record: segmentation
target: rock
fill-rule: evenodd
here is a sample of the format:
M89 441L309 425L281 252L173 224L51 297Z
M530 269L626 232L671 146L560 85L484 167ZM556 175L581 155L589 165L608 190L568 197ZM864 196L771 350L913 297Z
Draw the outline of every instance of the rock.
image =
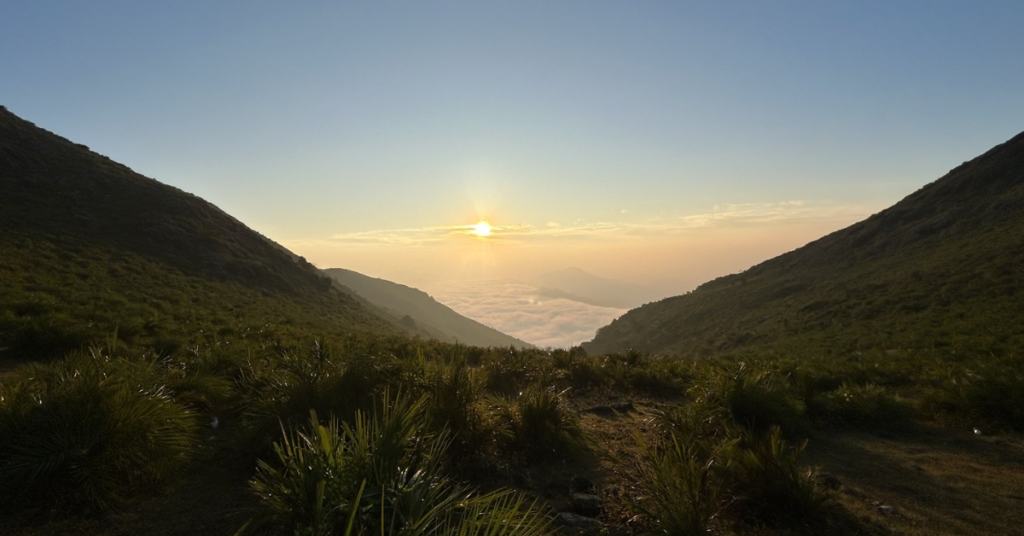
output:
M632 402L623 403L614 404L610 407L616 411L626 413L631 412L635 412L637 411Z
M890 515L895 514L895 508L889 505L877 505L877 510L884 515Z
M865 494L860 489L856 488L847 487L842 490L846 494L856 498L864 498Z
M606 416L612 416L615 414L615 410L611 406L605 405L598 405L583 410L584 413L592 413L597 415Z
M603 501L599 496L590 494L578 493L572 493L571 508L578 514L589 517L595 517L601 514L603 510Z
M568 512L562 512L556 515L556 520L565 526L573 528L592 529L601 527L601 522L595 519Z
M841 481L833 473L819 473L814 480L821 486L830 490L838 490L842 485Z
M624 403L618 403L610 405L598 405L582 410L584 413L591 413L603 416L614 416L617 412L622 413L635 412L637 411L632 402L628 402Z
M587 477L580 475L576 475L571 479L570 486L570 493L591 493L594 488L593 482Z

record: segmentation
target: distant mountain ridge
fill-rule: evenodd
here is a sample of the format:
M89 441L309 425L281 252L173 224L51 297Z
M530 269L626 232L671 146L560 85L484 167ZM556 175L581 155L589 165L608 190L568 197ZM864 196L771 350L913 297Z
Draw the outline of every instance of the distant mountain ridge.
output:
M623 309L629 309L665 296L657 291L633 284L601 277L590 273L578 267L572 267L539 275L531 281L539 290L541 294L547 297L568 299L596 306Z
M847 351L870 348L943 348L998 352L1010 351L1024 344L1024 232L1024 132L957 168L877 215L740 273L718 278L685 295L668 298L633 310L605 327L584 347L593 354L636 348L641 351L698 355L746 349Z
M300 324L321 332L348 331L400 334L406 331L337 289L316 268L200 198L141 175L89 149L40 128L0 107L0 260L0 361L5 357L32 358L67 351L116 329L123 340L139 339L166 347L184 343L190 330L213 339L241 333L282 333Z
M474 346L531 348L534 346L457 313L450 308L436 301L426 293L417 289L382 279L370 277L351 270L336 268L323 270L327 275L376 306L381 308L395 316L406 328L422 330L427 336L445 342L456 342Z

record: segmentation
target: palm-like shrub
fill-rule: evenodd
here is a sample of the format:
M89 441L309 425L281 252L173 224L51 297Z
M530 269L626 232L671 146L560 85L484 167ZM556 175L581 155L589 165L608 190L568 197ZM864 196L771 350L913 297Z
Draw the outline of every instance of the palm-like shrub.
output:
M515 398L494 397L490 400L489 412L496 429L501 436L505 446L511 450L525 453L531 457L555 456L563 457L580 453L586 446L576 415L566 403L565 398L567 390L557 391L552 388L546 389L531 387Z
M252 438L251 445L258 451L268 449L279 431L281 421L289 428L304 421L312 410L323 416L349 419L359 410L364 410L370 407L379 388L398 375L392 368L393 362L390 358L363 352L346 352L339 355L329 345L315 340L305 352L283 351L278 354L251 355L243 364L240 383L243 394L247 428Z
M723 478L731 499L731 507L740 517L774 525L814 522L822 513L822 506L826 498L814 485L814 470L799 465L799 458L807 443L792 447L782 437L781 429L775 427L765 435L743 438L733 447L723 453Z
M777 426L788 432L802 432L805 428L804 413L805 407L803 401L793 392L784 374L765 364L749 366L742 362L737 367L712 369L704 379L696 383L688 392L693 402L710 408L723 407L733 422L757 434L761 434Z
M702 441L692 437L683 441L673 433L661 447L650 446L638 435L639 454L631 457L626 462L627 476L635 483L634 490L638 495L636 499L626 502L630 509L642 517L654 533L683 536L708 534L712 524L725 507L724 497L722 493L723 483L719 475L721 453L733 447L736 440L715 444L711 439Z
M236 394L231 378L237 375L239 368L238 360L225 352L205 349L195 346L188 349L183 356L176 358L168 357L162 360L166 371L166 386L173 392L175 399L198 411L210 413L226 408Z
M814 470L799 465L799 458L806 444L790 445L783 439L781 428L775 426L762 434L736 422L726 396L716 396L717 404L708 396L695 402L667 409L656 415L654 421L664 440L657 448L649 448L641 441L639 458L631 458L625 466L645 499L634 502L634 510L642 515L660 532L671 534L695 534L706 530L710 521L722 513L759 524L782 525L813 521L820 515L825 497L814 485Z
M976 362L970 367L948 365L933 373L932 381L934 385L921 401L921 409L943 420L952 421L959 425L1006 427L1024 431L1024 358L1011 356L986 362Z
M817 421L827 424L875 429L897 429L907 427L911 420L910 407L881 387L873 384L860 385L843 383L838 389L819 395L812 400L812 406L809 411Z
M129 492L144 486L160 483L175 475L187 462L195 439L196 422L193 413L170 397L161 384L160 370L154 362L114 359L94 349L90 354L75 355L49 365L32 365L22 370L16 381L0 390L0 504L40 503L72 508L106 509L114 505Z
M440 359L430 362L420 358L420 369L425 377L426 390L429 395L428 405L426 413L431 423L438 429L446 427L452 432L457 441L463 442L472 439L468 437L479 430L481 417L477 406L482 394L482 389L474 370L470 368L462 355L455 354L446 361Z
M508 395L519 392L533 382L538 362L537 354L510 346L497 352L492 352L482 364L486 377L486 388L492 392Z
M517 493L502 490L481 496L445 478L442 471L445 452L449 444L447 432L430 434L424 429L425 399L414 402L400 400L386 405L379 418L358 412L352 425L332 419L322 425L313 413L307 430L285 432L283 439L275 445L276 463L259 462L258 473L250 484L263 501L263 509L241 532L258 529L267 529L306 535L365 534L517 534L530 535L546 533L548 522L541 512Z

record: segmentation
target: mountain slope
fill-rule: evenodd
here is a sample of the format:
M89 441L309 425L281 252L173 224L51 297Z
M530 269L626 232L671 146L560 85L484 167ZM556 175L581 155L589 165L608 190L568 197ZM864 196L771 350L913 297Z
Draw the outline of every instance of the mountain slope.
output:
M407 328L419 328L434 338L446 342L457 342L469 345L486 347L515 346L521 348L531 348L530 344L500 332L457 313L420 290L377 278L373 278L350 270L335 268L324 270L329 276L368 301L399 318L403 318Z
M584 345L588 352L612 352L633 348L645 351L703 355L743 348L825 352L875 348L947 348L986 352L1010 352L1024 344L1024 307L1020 306L1024 289L1024 133L958 167L893 206L861 222L740 273L713 280L688 293L637 308L601 329L593 341Z
M402 333L399 327L373 313L356 300L337 289L319 271L200 198L138 174L124 166L21 119L0 106L0 290L0 360L44 357L73 349L117 331L120 338L144 346L176 347L190 342L190 333L202 334L207 342L234 337L256 336L271 339L306 330Z

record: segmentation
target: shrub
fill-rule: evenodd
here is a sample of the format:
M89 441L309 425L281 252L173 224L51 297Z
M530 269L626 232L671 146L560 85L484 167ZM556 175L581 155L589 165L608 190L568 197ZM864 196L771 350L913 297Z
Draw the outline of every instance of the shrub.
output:
M601 386L606 380L602 367L598 365L599 360L588 357L583 349L579 347L573 347L569 350L559 349L552 351L552 366L557 371L561 371L562 378L575 390L580 391Z
M873 384L853 385L844 382L837 390L817 396L813 399L810 411L816 421L827 424L875 429L898 429L907 427L911 421L911 407L889 393L883 388Z
M974 369L950 366L941 369L933 382L937 385L922 399L921 406L923 410L945 420L954 420L970 426L990 426L1010 428L1024 432L1024 364L1020 358L1005 358L987 363L974 362Z
M540 370L543 353L538 351L521 350L511 346L507 348L493 350L487 355L482 365L485 374L487 391L504 395L512 395L520 392L530 385L539 381L542 374Z
M358 411L351 426L332 419L324 426L312 413L308 430L287 432L274 447L278 461L274 465L261 461L251 486L263 502L263 509L241 531L275 527L295 534L314 535L353 534L545 534L548 524L542 512L518 493L502 490L480 496L446 479L442 473L443 458L449 442L446 432L431 434L424 430L425 399L413 402L402 399L386 404L379 419Z
M763 435L744 438L723 453L724 478L731 500L731 510L743 519L775 525L807 524L821 518L825 498L814 485L814 470L799 466L798 460L807 443L791 447L782 437L781 429L776 427Z
M428 362L421 358L421 369L426 379L426 390L429 394L427 416L436 429L447 427L453 434L457 441L468 441L471 435L479 431L481 426L481 418L477 406L482 394L482 389L473 371L461 355L455 354L447 362L440 360Z
M489 406L489 412L496 428L504 440L504 445L511 450L526 453L528 457L554 456L559 457L581 453L585 447L584 438L579 426L577 417L564 401L567 390L558 392L551 388L545 389L531 387L514 399L503 397L492 397Z
M298 424L308 417L310 409L323 416L349 419L356 411L370 408L379 389L398 376L393 360L389 358L360 352L342 356L336 355L332 347L315 340L305 353L284 350L277 354L250 357L243 363L241 386L244 396L247 424L253 440L250 444L259 449L269 447L282 421L288 427Z
M694 403L712 407L720 406L726 410L731 420L757 434L761 434L778 425L791 434L805 432L804 402L792 392L785 375L764 364L751 366L741 363L733 368L714 368L702 381L698 381L688 392Z
M237 362L221 352L203 351L198 347L192 347L184 357L177 359L165 358L163 362L167 372L167 386L174 394L175 399L199 411L210 413L224 408L237 395L231 378L237 375L239 368Z
M696 440L692 437L684 441L673 433L661 448L648 446L639 435L635 437L639 447L639 454L627 459L627 474L629 479L635 483L634 489L639 495L635 500L627 501L628 507L635 513L642 516L655 533L675 535L703 535L708 533L714 520L719 516L725 505L721 492L723 484L717 473L721 452L733 447L735 441L720 443Z
M75 355L50 365L35 365L21 370L20 379L0 391L0 480L5 483L0 491L4 504L41 503L73 509L84 508L108 509L130 492L144 486L162 483L177 474L188 461L195 439L196 422L193 414L170 397L160 383L159 369L154 362L133 362L123 359L112 359L94 349L90 354Z

